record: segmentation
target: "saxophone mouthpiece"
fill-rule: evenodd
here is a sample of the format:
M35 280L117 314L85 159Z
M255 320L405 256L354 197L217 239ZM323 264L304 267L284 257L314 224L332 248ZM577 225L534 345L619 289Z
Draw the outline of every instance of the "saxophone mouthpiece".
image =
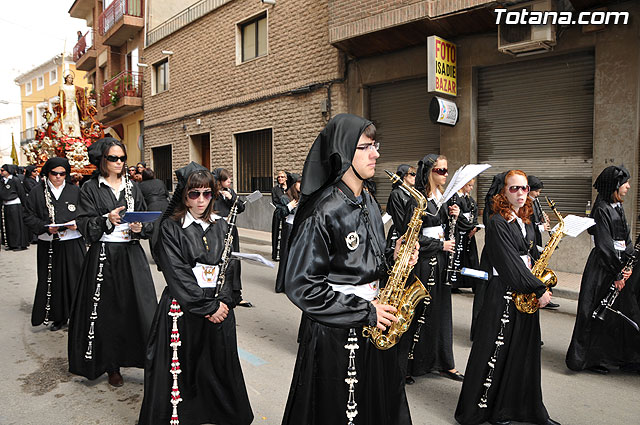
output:
M385 169L384 171L392 181L394 183L401 180L399 176L394 173L391 172Z

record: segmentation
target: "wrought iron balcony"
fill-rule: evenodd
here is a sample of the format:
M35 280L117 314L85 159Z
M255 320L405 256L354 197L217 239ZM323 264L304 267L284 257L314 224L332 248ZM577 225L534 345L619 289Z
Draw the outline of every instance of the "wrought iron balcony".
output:
M143 79L141 72L133 71L123 71L106 83L104 85L100 94L100 104L103 109L101 112L106 116L111 117L115 117L136 109L142 107L142 99Z
M93 29L91 29L79 39L73 50L73 59L76 64L77 69L85 71L91 71L95 67L97 54L95 46L95 34Z
M144 17L143 19L144 7L143 0L114 0L100 16L98 20L98 26L99 34L104 37L103 44L114 46L119 46L144 27Z

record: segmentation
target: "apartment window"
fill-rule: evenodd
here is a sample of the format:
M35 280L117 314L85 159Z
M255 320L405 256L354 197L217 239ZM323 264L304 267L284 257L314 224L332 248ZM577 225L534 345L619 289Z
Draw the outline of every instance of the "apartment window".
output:
M241 193L249 193L259 189L262 192L270 192L273 184L272 173L273 175L272 162L272 129L267 129L237 134L235 135L236 145L237 168L238 174L236 181L237 187L237 191Z
M25 96L31 95L32 93L32 84L30 80L29 82L25 83Z
M266 13L255 18L240 25L241 47L241 61L244 62L267 54L267 18Z
M53 69L55 70L50 71L49 75L50 85L57 83L57 69Z
M155 87L155 94L160 93L168 90L169 78L169 72L168 59L164 59L164 60L154 65Z
M37 77L37 90L42 90L44 87L44 75Z

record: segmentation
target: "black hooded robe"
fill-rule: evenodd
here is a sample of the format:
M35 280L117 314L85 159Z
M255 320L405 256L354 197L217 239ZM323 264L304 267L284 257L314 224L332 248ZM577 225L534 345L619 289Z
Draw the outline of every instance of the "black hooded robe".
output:
M285 195L285 191L280 184L276 184L272 189L272 203L275 208L272 219L272 259L277 262L280 258L280 245L282 242L282 237L281 233L284 222L279 213L277 207L282 196Z
M539 298L546 290L545 285L532 274L520 256L529 255L533 239L533 229L530 224L525 226L526 238L515 219L508 221L498 214L494 214L488 219L485 250L490 268L496 270L486 287L486 292L465 373L465 377L455 413L456 422L465 425L478 424L505 420L545 424L549 416L542 400L540 351L540 333L539 312L528 314L518 311L508 291L512 290L518 293L535 293ZM487 379L492 370L492 378L484 401ZM503 339L498 338L504 321ZM496 347L500 348L494 360ZM484 403L487 407L479 407Z
M69 318L73 299L86 250L83 237L75 232L61 230L58 235L64 240L55 237L49 241L47 224L51 224L44 193L44 181L32 189L25 204L24 219L25 223L34 234L40 236L37 243L37 282L31 320L33 327L42 324L45 320L46 315L47 297L50 305L48 321L65 323ZM67 223L77 218L80 191L78 187L66 182L58 200L47 186L55 211L55 218L57 223ZM52 262L50 295L48 298L48 275L49 253L50 247ZM72 239L65 239L65 235L77 235Z
M120 193L119 199L115 198L111 188L98 182L98 178L94 177L82 186L77 221L79 230L91 245L84 260L70 320L68 350L70 372L93 380L106 372L115 371L119 367L144 367L146 343L157 302L155 290L147 258L135 233L129 242L100 242L102 236L113 232L114 227L108 230L106 214L118 207L127 205L124 188ZM136 211L146 210L143 196L136 184L132 186L132 194ZM103 279L99 293L96 291L100 264L102 264ZM148 238L148 224L143 224L142 237ZM94 323L93 338L90 337L90 323ZM92 350L88 350L91 342Z
M569 369L578 371L595 366L623 366L634 363L640 364L640 334L622 318L613 312L607 312L604 321L592 318L593 313L607 293L612 283L620 278L619 274L633 248L626 219L609 203L599 198L592 210L592 216L597 224L589 229L594 239L594 246L589 256L582 276L576 320L571 341L566 357L566 363ZM640 312L632 283L634 279L630 277L625 287L619 294L613 308L620 311L640 324ZM613 241L625 241L625 249L617 249ZM633 274L640 273L637 266ZM618 243L618 248L623 247Z
M289 249L289 237L293 226L291 218L293 218L295 214L295 208L289 211L288 204L291 200L285 193L281 198L276 206L276 213L278 214L278 218L282 221L281 238L280 243L279 258L284 258L288 257ZM275 293L284 293L285 267L280 262L278 269L275 286Z
M31 239L31 234L25 225L23 219L23 206L26 201L26 196L23 185L13 174L6 180L0 176L0 200L2 203L0 214L0 220L2 235L2 245L11 249L21 250L27 248ZM14 201L19 198L19 203L6 204L7 202Z
M185 228L171 218L162 223L160 237L159 261L167 283L162 295L154 318L150 335L145 368L145 390L138 425L168 424L173 415L171 400L173 380L171 372L173 353L172 340L173 330L172 301L176 300L181 313L176 323L180 345L177 352L181 372L178 376L178 389L181 400L176 407L180 423L189 424L213 423L223 425L242 425L252 423L253 415L246 390L237 350L236 325L233 309L240 294L232 295L236 290L231 284L225 284L216 299L215 288L200 288L192 270L197 264L216 265L220 263L228 224L218 216L216 221L208 226L206 231L197 223L193 222ZM203 316L217 312L220 300L229 306L228 316L222 323L214 324ZM227 282L232 281L234 262L227 269ZM205 236L207 241L207 246L202 242Z
M398 229L403 227L402 224L409 209L411 209L411 201L413 197L403 186L399 185L392 189L387 202L386 211L391 217L392 223L387 234L387 249L395 249L396 240L403 235Z
M318 425L347 423L346 410L349 389L346 383L349 350L345 349L350 328L354 328L359 348L355 352L355 364L358 382L355 386L355 398L358 414L353 421L360 425L403 425L412 424L404 387L404 375L400 372L397 346L385 351L379 350L362 335L363 326L376 326L376 309L370 302L354 294L347 294L333 289L332 284L357 287L379 280L382 272L379 254L384 251L385 243L382 219L375 202L366 191L362 191L362 200L358 201L344 183L340 182L324 189L313 204L311 215L301 222L291 240L285 283L286 294L303 312L299 335L299 347L292 381L282 425ZM347 247L346 236L354 232L359 236L357 245L353 250Z

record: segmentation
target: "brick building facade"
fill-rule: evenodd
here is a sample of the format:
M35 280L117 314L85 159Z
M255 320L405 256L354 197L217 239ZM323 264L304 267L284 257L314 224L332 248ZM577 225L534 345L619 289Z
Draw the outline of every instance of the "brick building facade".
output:
M242 193L249 186L237 184L249 178L262 178L263 193L269 194L275 171L282 169L300 172L310 145L332 115L346 111L345 68L344 55L328 42L328 9L326 1L291 0L269 7L258 0L200 2L209 8L202 16L180 27L176 25L168 31L169 21L149 30L144 57L148 67L145 71L145 156L153 166L163 147L171 145L171 170L176 169L194 160L212 168L223 167L232 172L235 188ZM239 163L238 136L265 129L271 131L269 174L247 176L251 171ZM266 18L266 53L243 61L239 51L242 47L243 24L258 18ZM269 229L271 217L270 197L265 197L258 206L239 217L239 224L265 230ZM168 90L160 91L154 87L158 65L166 60L168 64ZM171 33L159 39L153 31ZM264 178L269 178L268 190L264 190ZM211 157L201 151L209 147Z

